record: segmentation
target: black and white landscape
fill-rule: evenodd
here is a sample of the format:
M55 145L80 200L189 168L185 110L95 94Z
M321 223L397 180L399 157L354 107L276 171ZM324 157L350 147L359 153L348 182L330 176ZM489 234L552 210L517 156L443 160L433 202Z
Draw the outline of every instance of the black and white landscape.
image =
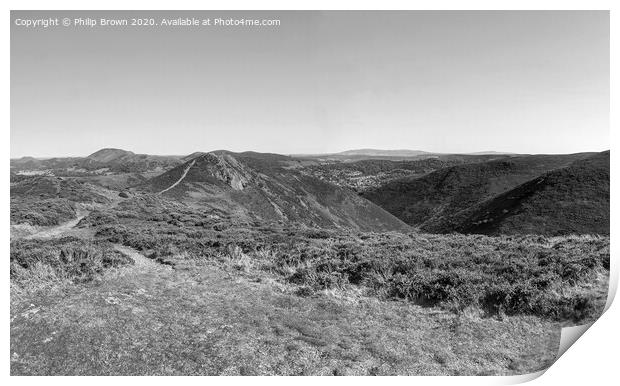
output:
M10 184L11 375L512 375L532 373L550 367L558 353L561 328L593 322L602 313L607 299L610 249L610 154L608 143L608 13L599 12L261 12L251 16L282 20L281 28L196 30L76 28L12 29L12 102ZM84 14L75 12L13 12L10 20ZM116 17L185 17L192 12L152 12L145 16L133 12L104 13Z
M356 154L355 160L220 151L173 157L142 155L119 149L103 149L87 157L47 159L20 158L11 160L11 194L12 372L20 374L521 374L547 367L557 354L560 327L591 322L601 313L606 300L609 269L609 152L560 155L421 155L406 157Z

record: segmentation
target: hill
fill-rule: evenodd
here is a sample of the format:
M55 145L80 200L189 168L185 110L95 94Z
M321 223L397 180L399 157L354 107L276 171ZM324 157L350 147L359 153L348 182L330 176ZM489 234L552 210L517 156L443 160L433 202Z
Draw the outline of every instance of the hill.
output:
M10 160L11 171L17 174L32 175L49 175L71 177L85 177L102 176L114 174L133 173L132 179L140 179L140 173L149 176L162 172L182 163L181 156L166 156L139 154L120 149L104 148L86 157L67 157L40 159L25 157Z
M610 231L610 152L606 151L584 160L576 161L569 166L549 172L480 204L460 215L459 223L451 228L463 233L477 233L490 235L507 234L541 234L550 235L587 234L599 234L608 235Z
M472 163L507 158L507 156L489 155L444 155L437 157L403 160L373 159L366 159L350 162L335 161L331 162L318 162L302 166L301 171L342 187L346 187L360 193L372 189L377 188L391 181L407 177L420 177L436 170L465 163Z
M392 215L365 199L352 192L311 176L305 175L289 166L295 161L287 156L251 152L235 153L224 151L218 151L201 155L147 181L140 189L210 208L214 211L247 221L289 222L312 226L335 228L341 227L372 231L408 231L409 227Z
M337 153L335 155L350 156L365 156L363 155L374 157L380 156L395 157L413 157L428 154L432 154L427 152L418 150L410 150L406 149L394 150L368 149L357 149L355 150L349 150Z
M182 161L187 161L192 160L192 159L202 155L207 154L206 152L196 151L198 152L194 152L186 156L182 157Z
M86 157L87 158L99 162L105 163L109 162L123 158L130 158L136 154L134 152L118 149L108 148L104 148Z
M453 216L464 210L493 198L549 171L568 166L575 161L591 157L596 153L580 153L567 155L542 155L518 156L482 162L458 165L438 170L421 177L408 177L392 181L363 193L363 197L367 198L409 224L430 232L446 232L450 230L446 223L450 223Z
M474 153L437 153L418 150L392 150L370 149L358 149L356 150L349 150L337 153L315 154L298 154L293 156L300 159L309 160L313 160L321 162L356 162L364 160L379 160L402 161L409 161L429 159L440 159L445 161L452 160L459 160L463 162L470 161L478 157L490 159L491 158L503 158L519 154L490 151L486 151Z

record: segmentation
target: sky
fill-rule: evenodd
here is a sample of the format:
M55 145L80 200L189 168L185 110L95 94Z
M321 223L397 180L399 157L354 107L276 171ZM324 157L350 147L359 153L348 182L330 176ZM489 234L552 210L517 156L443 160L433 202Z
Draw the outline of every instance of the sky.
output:
M210 11L182 12L12 11L11 20L11 157L83 156L110 146L147 154L184 154L221 149L289 154L335 152L358 148L426 150L434 152L461 153L493 150L520 153L568 153L609 149L609 15L607 11L381 11L295 11ZM17 22L51 17L74 20L78 18L154 18L157 24L164 18L280 19L280 26L120 27L58 26L27 28Z

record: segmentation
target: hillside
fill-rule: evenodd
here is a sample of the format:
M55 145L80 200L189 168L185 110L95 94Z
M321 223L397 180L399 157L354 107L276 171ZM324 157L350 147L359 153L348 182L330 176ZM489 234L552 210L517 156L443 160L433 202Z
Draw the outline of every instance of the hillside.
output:
M10 185L10 197L24 199L49 199L62 198L77 202L107 202L106 198L97 192L95 188L90 184L64 178L47 176L13 176Z
M205 215L203 208L189 206L166 197L144 194L91 211L78 225L56 227L53 238L11 238L10 268L11 290L11 372L15 375L310 375L523 374L547 368L557 354L561 326L589 323L601 314L606 299L609 270L609 237L576 237L548 238L540 236L502 237L353 232L293 226L243 227Z
M90 184L64 178L45 176L26 176L12 175L10 185L10 216L11 224L56 225L76 217L76 204L103 204L111 201L97 187ZM15 233L12 228L11 233Z
M447 155L442 157L407 160L367 159L351 162L327 162L304 165L301 169L302 173L308 174L339 186L351 189L359 193L379 187L391 181L407 177L419 177L425 174L444 168L461 164L485 161L501 158L495 155L482 155L478 156L462 155Z
M124 158L130 158L136 154L132 152L120 149L104 148L86 157L91 160L104 163L113 161L118 160Z
M363 193L363 196L398 217L405 222L429 232L447 232L446 223L457 213L510 190L549 171L568 166L573 162L590 157L596 153L579 153L568 155L544 155L518 156L483 162L464 164L441 169L421 177L407 177L389 182L382 186Z
M478 233L490 235L507 234L535 234L556 235L579 234L599 234L608 235L610 231L610 152L606 151L584 160L577 161L567 167L555 170L536 178L479 205L458 217L464 217L452 228L463 233Z
M332 228L342 227L370 231L408 231L408 226L376 205L350 191L289 168L293 160L287 156L251 152L237 153L219 151L204 154L149 180L140 189L174 198L178 200L210 208L216 212L247 221L285 222Z

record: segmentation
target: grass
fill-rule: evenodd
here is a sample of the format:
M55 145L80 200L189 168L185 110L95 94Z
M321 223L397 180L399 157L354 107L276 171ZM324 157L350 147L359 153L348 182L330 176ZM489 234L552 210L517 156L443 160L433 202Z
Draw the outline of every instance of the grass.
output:
M27 224L35 226L50 226L60 224L76 217L76 208L74 203L66 199L21 200L11 199L10 212L10 216L11 224Z
M220 218L209 220L189 207L163 206L155 217L147 211L112 213L102 216L96 213L90 223L96 223L96 237L102 240L128 245L161 262L170 262L176 254L184 253L187 259L230 263L244 273L269 273L277 282L295 286L298 293L306 297L323 290L359 291L382 300L402 299L417 305L442 308L458 314L475 310L483 315L501 317L505 315L534 315L560 321L582 322L597 317L602 310L606 288L597 291L585 290L594 283L609 276L609 237L590 236L547 237L537 236L513 236L491 237L476 235L442 235L383 233L364 233L306 228L291 228L281 225L239 225L221 226L228 221Z
M558 324L532 317L507 318L503 320L472 318L430 308L422 308L405 301L382 302L374 298L359 297L354 302L326 293L308 297L300 297L266 281L257 282L231 266L201 265L189 263L189 270L173 269L153 263L127 274L110 275L98 285L83 286L60 297L46 294L11 307L11 374L16 375L351 375L515 374L538 370L549 365L557 351L559 332Z
M558 348L560 325L583 322L600 314L609 266L609 237L500 237L356 232L283 225L278 223L240 222L222 215L153 196L137 196L106 210L93 209L79 224L93 240L70 237L53 240L12 240L11 245L11 374L34 375L276 375L453 375L521 374L546 368L553 360ZM112 244L124 244L146 256L132 265L134 255L115 251ZM105 269L126 267L108 275Z
M19 240L11 242L10 269L11 286L15 294L37 292L70 283L87 283L99 277L105 269L133 264L133 259L113 249L108 242L90 242L73 237L66 237L61 239L43 240Z

